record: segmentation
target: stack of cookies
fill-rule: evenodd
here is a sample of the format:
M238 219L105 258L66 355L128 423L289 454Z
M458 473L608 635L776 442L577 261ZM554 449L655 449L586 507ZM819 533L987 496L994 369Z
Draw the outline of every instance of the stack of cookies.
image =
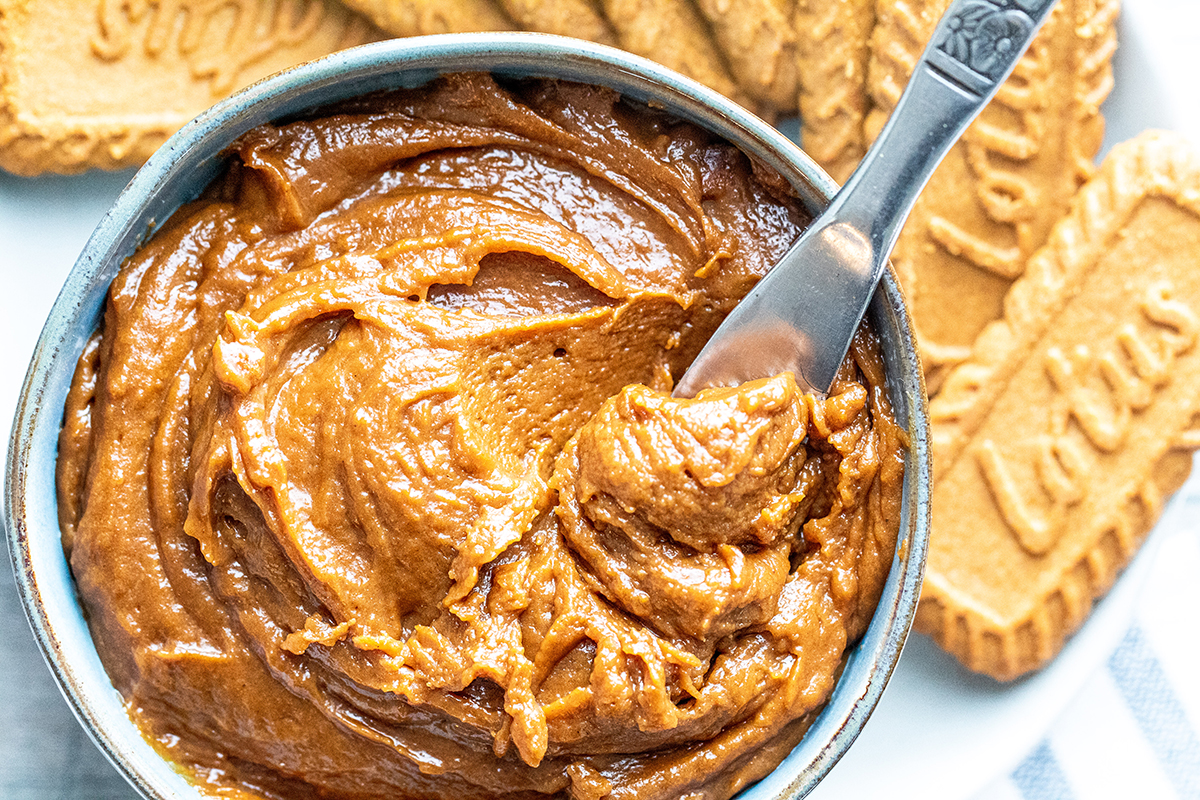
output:
M141 163L174 129L226 94L277 70L352 45L389 37L472 31L525 30L573 36L615 46L657 60L749 106L768 119L801 115L806 149L838 179L846 178L866 149L866 118L871 105L867 79L877 15L877 0L579 0L344 0L191 0L0 0L0 168L22 175L127 166ZM931 2L930 14L940 14L940 2Z
M1135 552L1169 497L1188 475L1200 433L1200 162L1181 139L1156 132L1116 148L1099 168L1094 164L1104 129L1099 107L1111 89L1118 0L1062 0L1010 79L938 170L914 210L892 258L909 300L926 369L935 439L934 531L918 626L973 670L1010 680L1051 660ZM804 148L837 179L845 180L894 107L917 58L950 0L413 0L112 0L0 0L0 167L21 175L117 168L138 163L186 120L222 96L275 70L346 47L391 36L490 30L534 30L588 38L656 59L773 118L800 115ZM970 24L982 25L1018 0L977 0Z

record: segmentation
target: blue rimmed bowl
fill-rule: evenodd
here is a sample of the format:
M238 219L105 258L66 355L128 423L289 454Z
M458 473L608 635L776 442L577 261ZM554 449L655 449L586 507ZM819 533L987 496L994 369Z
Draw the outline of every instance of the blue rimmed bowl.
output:
M223 150L253 127L376 90L418 87L447 72L487 71L508 77L552 77L609 87L715 132L788 180L814 217L838 188L811 159L774 128L727 99L652 62L604 46L540 34L499 33L437 36L387 41L348 50L264 80L210 109L179 131L137 173L91 236L50 313L25 379L12 431L5 489L5 518L18 586L35 635L70 705L99 747L138 790L154 800L202 797L199 791L142 737L104 670L92 640L61 545L55 490L57 439L75 363L101 315L107 290L120 265L153 229L203 189L223 169ZM881 340L891 398L899 424L909 433L902 511L896 554L879 603L865 636L852 650L833 695L803 739L775 771L740 794L744 800L781 800L806 796L851 745L872 712L896 664L915 613L927 547L930 496L929 439L924 388L910 323L895 276L886 274L868 312Z

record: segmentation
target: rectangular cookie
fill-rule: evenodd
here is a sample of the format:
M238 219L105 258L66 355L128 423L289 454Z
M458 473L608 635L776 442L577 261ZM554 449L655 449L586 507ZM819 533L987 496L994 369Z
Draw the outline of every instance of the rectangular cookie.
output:
M608 45L615 45L616 38L611 26L590 0L502 0L503 7L515 24L523 30L535 31L570 36Z
M620 47L635 54L652 59L736 100L745 102L749 100L737 86L705 20L696 6L689 0L600 0L600 7L616 32Z
M636 0L438 0L344 0L393 36L472 31L527 30L566 35L617 46L670 67L733 99L748 102L759 99L758 109L768 113L774 109L760 97L776 88L773 82L756 93L745 91L735 79L719 43L768 44L768 51L788 39L789 32L766 31L754 16L790 0L755 0L750 9L740 8L726 20L722 15L733 8L721 0ZM736 64L744 70L769 69L770 52L746 52L739 49ZM715 14L718 25L710 26L704 13Z
M797 0L793 23L797 37L796 54L800 84L799 108L801 120L801 139L804 150L840 184L847 179L864 155L868 144L864 126L870 105L867 89L867 78L876 13L875 0Z
M500 6L491 0L373 0L345 0L347 6L361 13L394 37L406 37L419 35L510 30L514 28L514 23Z
M374 27L333 0L178 0L174 2L143 0L0 0L0 168L23 176L45 172L76 173L92 168L115 169L141 163L172 133L205 108L235 90L286 67L383 36Z
M697 0L697 6L707 21L739 88L751 99L780 116L794 116L797 111L797 87L796 34L792 22L792 0Z
M1156 521L1165 500L1189 474L1192 452L1200 443L1200 160L1180 136L1151 132L1113 150L1008 293L1002 318L988 326L973 345L969 358L949 372L940 394L929 404L934 433L933 533L917 626L971 669L1002 679L1012 679L1049 661L1089 613L1094 599L1106 591Z
M1091 173L1104 130L1099 108L1112 86L1111 57L1114 51L1118 0L1062 0L1002 90L950 152L919 199L892 256L908 298L924 360L930 393L935 394L946 369L965 357L972 342L986 324L1000 316L1003 296L1064 211L1077 188ZM878 0L868 85L874 107L867 120L867 138L874 138L895 105L911 71L949 0ZM1019 0L980 0L998 11Z

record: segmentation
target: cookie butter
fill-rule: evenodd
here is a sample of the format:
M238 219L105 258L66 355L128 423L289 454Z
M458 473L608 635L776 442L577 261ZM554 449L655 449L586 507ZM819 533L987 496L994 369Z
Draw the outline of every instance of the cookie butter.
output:
M347 104L320 118L255 129L233 147L227 174L153 236L115 278L103 321L80 361L64 418L58 474L64 542L102 659L145 735L208 791L270 797L424 797L725 798L771 770L798 740L834 686L848 646L864 632L891 562L899 521L903 434L890 417L878 344L863 330L827 399L801 395L789 374L677 401L666 392L722 317L785 250L807 220L784 182L712 135L597 88L553 81L499 86L488 76L456 75L418 90Z

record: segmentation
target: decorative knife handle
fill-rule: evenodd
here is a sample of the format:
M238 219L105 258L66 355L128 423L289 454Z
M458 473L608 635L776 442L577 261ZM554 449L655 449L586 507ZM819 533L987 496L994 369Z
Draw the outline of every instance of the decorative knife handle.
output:
M1000 87L1058 0L954 0L940 21L892 115L875 143L830 207L846 207L837 213L867 235L882 260L890 251L919 191L951 146ZM868 191L853 193L855 199L848 201L850 187L864 183L871 187Z
M952 5L936 29L928 55L928 66L945 77L981 95L988 93L1006 77L1057 0L967 0Z

